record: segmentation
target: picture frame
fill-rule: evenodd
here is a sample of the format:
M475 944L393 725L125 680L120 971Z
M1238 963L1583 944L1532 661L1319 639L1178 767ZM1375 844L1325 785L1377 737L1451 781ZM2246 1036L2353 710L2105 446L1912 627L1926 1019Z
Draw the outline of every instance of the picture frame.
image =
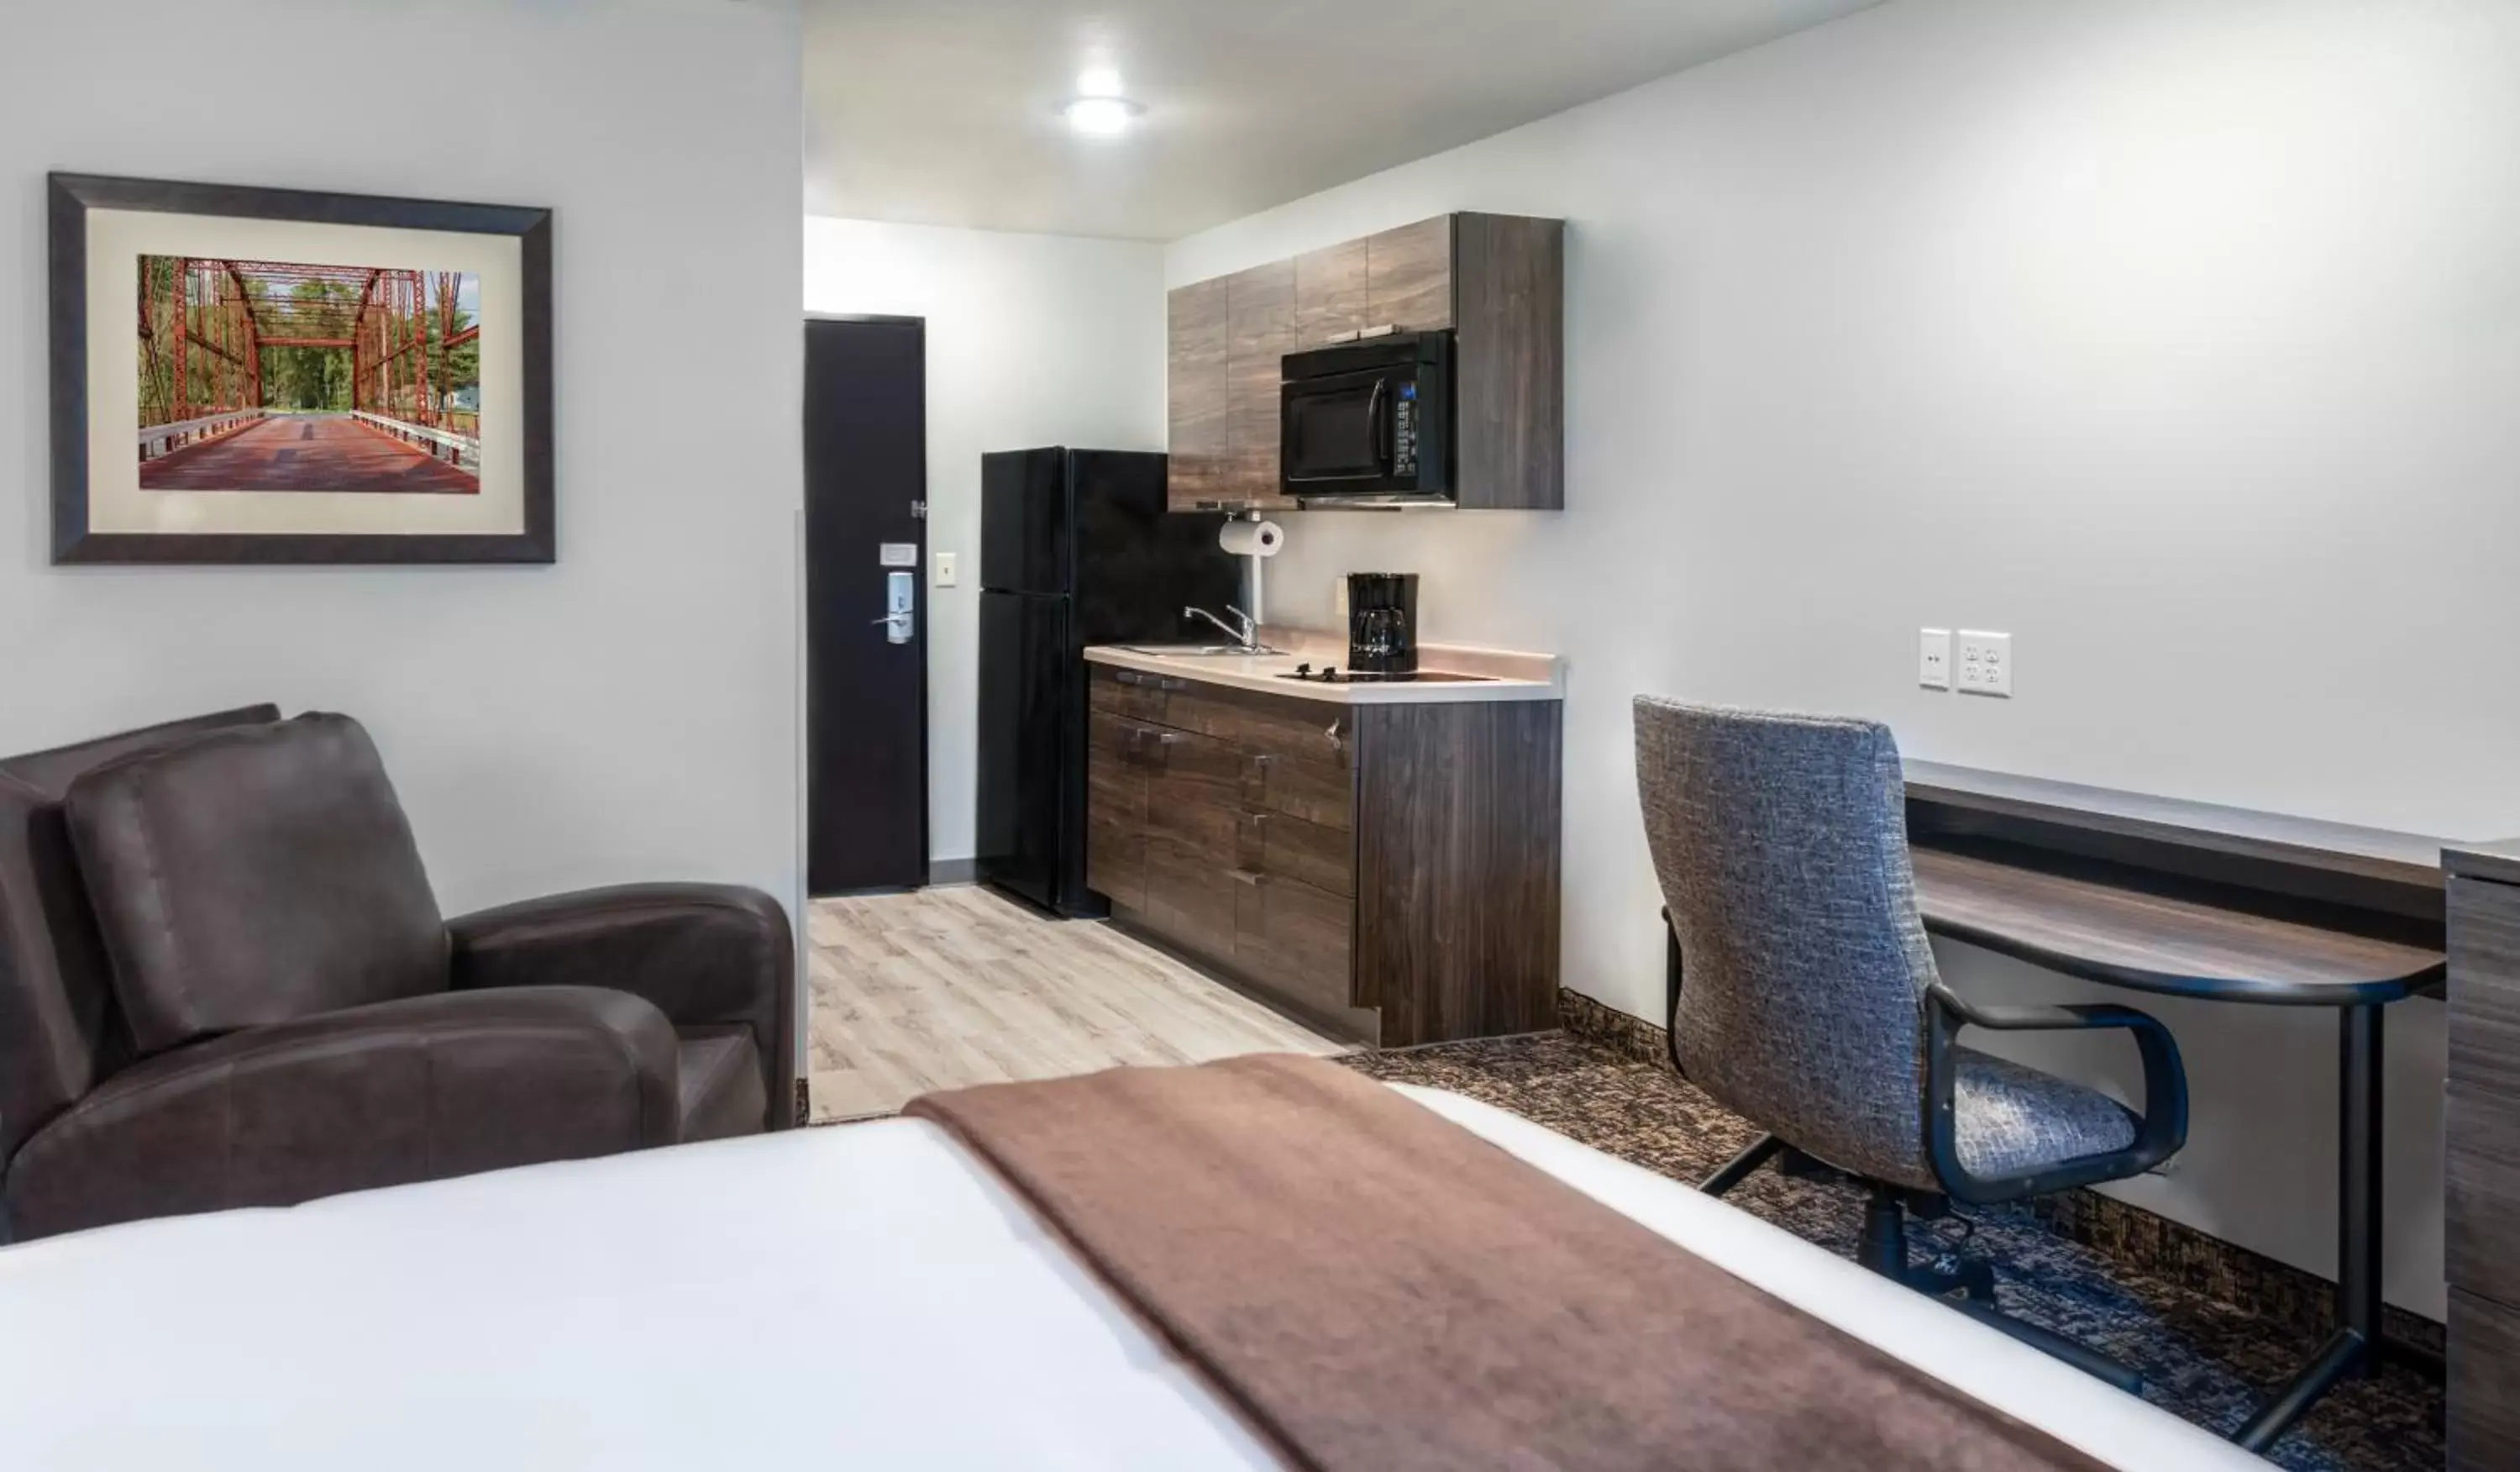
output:
M551 209L54 172L48 176L53 564L550 564L556 560Z

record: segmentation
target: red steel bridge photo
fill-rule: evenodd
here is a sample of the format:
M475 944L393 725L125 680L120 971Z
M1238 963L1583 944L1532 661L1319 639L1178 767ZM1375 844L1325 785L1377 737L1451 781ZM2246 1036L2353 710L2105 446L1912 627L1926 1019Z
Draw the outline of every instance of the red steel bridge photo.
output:
M143 489L462 494L479 491L477 279L466 273L147 255L139 268L139 480Z

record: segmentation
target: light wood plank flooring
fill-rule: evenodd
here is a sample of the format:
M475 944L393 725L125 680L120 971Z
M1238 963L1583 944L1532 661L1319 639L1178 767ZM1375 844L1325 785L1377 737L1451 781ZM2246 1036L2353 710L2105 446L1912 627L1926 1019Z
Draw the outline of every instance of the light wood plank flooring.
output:
M1267 1050L1330 1055L1349 1051L1102 923L1048 920L983 888L958 885L906 894L815 900L809 912L812 994L809 1072L813 1117L819 1122L891 1113L922 1091L983 1082L1062 1076L1128 1064L1175 1064Z

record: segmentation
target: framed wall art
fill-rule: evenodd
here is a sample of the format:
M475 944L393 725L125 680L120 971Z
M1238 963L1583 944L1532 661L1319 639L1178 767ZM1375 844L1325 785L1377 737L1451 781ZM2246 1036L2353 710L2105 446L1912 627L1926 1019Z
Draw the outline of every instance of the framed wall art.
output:
M555 557L550 210L545 209L55 173L49 180L54 563L550 563Z

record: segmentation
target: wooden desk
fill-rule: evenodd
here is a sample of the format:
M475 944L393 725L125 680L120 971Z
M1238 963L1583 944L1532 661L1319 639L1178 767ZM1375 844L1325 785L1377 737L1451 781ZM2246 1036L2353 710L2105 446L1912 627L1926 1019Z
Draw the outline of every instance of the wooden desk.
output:
M2334 1330L2319 1352L2255 1414L2234 1440L2263 1451L2336 1381L2369 1371L2382 1352L2382 1008L2444 978L2443 894L2438 840L1927 763L1909 763L1908 816L1919 909L1926 930L2086 980L2143 991L2247 1004L2337 1007L2340 1021L2339 1267Z

